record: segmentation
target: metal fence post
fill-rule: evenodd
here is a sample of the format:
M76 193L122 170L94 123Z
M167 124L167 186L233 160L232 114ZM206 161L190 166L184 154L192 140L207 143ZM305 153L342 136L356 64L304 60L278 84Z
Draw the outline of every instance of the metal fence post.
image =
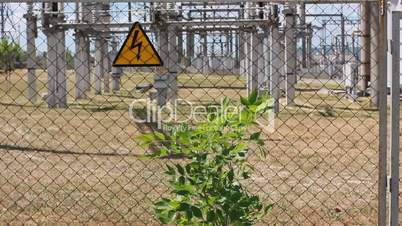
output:
M399 127L400 119L400 29L400 24L401 12L397 11L393 11L392 14L392 66L391 89L391 115L390 113L391 121L391 129L390 133L391 137L390 145L391 153L391 163L390 200L390 225L395 226L399 225L399 158L400 146L399 142L400 136L400 125Z
M387 204L386 206L387 184L387 48L387 20L386 5L385 0L379 7L380 11L379 48L379 60L378 69L380 73L378 75L378 79L379 111L379 144L378 151L379 155L378 172L378 226L386 225L387 221Z

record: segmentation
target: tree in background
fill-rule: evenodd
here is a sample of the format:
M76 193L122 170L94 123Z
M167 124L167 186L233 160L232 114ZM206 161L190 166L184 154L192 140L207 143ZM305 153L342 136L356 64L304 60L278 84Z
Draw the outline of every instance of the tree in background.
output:
M24 52L19 44L4 37L0 39L0 70L5 72L6 74L6 81L10 75L12 71L14 71L17 67L23 60Z

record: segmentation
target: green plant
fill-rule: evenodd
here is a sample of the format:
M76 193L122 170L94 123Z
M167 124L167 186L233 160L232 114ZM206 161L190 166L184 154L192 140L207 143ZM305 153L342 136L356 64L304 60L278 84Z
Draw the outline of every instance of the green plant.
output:
M193 128L185 126L178 130L166 134L159 132L141 135L139 138L144 146L154 145L158 151L145 157L152 158L168 157L174 155L184 156L184 164L167 164L165 172L170 179L169 181L172 197L162 199L154 204L157 218L164 224L174 223L181 225L253 225L271 209L272 205L264 206L258 197L249 193L241 182L251 177L253 167L247 163L248 152L253 142L265 157L262 147L263 141L260 137L261 131L251 132L256 126L256 119L269 108L269 102L267 97L258 97L254 91L248 99L241 98L241 103L235 109L229 100L225 98L221 111L210 111L205 122L198 124Z
M24 54L24 53L20 45L19 44L8 40L8 39L4 37L0 39L0 69L2 69L8 75L14 70L15 70L17 64L22 62Z

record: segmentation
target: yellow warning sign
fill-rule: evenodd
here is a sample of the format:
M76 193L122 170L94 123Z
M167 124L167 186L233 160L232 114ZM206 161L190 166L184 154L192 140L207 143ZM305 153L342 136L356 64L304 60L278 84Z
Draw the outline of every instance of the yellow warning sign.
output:
M139 22L135 22L131 28L129 33L121 48L113 62L113 67L137 67L158 66L162 66L163 63L159 55L146 34L142 28Z

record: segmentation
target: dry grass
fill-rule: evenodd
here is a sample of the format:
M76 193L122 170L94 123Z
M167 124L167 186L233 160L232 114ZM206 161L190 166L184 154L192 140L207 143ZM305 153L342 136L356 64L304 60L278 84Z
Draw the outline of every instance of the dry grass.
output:
M132 138L136 135L148 130L146 126L133 123L127 112L127 107L133 99L143 97L133 91L136 84L146 81L151 82L152 75L147 73L125 76L122 91L98 96L90 95L88 100L74 101L72 88L69 99L70 107L66 109L50 109L42 102L35 105L28 104L24 91L26 84L23 71L19 71L7 82L0 76L0 144L9 147L1 150L0 165L0 222L59 224L71 224L89 223L149 225L155 224L152 214L152 202L166 193L162 171L165 162L179 160L139 160L136 156L145 153ZM377 167L378 113L368 107L368 100L363 98L354 104L343 96L333 96L323 89L317 92L317 88L339 87L335 81L325 81L303 80L300 85L304 92L298 94L295 107L283 107L275 122L275 132L266 134L267 159L261 160L254 155L249 160L257 169L251 180L246 183L252 191L261 195L267 202L275 202L274 210L264 221L263 226L274 222L289 225L375 225L377 210L376 192L378 171ZM181 89L179 95L188 100L205 103L218 101L225 95L236 99L239 94L244 95L244 90L208 88L204 89ZM180 83L190 86L232 85L241 87L245 81L235 76L210 76L206 79L201 75L182 75L179 79ZM40 93L45 92L46 75L42 72L38 72L40 80ZM12 149L13 145L31 148L22 150ZM73 87L73 80L70 72L68 87Z

